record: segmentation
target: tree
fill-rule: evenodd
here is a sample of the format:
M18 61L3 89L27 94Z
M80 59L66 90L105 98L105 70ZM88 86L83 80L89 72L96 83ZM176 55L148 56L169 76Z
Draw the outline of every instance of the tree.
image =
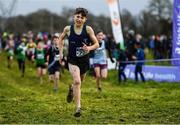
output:
M20 33L27 32L29 30L31 30L36 33L40 31L48 32L59 32L63 30L64 26L68 23L66 18L50 12L46 10L38 10L38 11L25 16L17 16L9 18L8 18L7 22L7 26L5 28L6 31L11 32L16 32ZM53 17L53 21L52 19ZM53 28L53 31L52 30Z
M5 2L1 0L0 1L0 13L1 11L0 16L2 17L0 23L0 29L4 30L5 28L7 19L12 16L12 14L16 6L17 2L17 0L12 0L11 2L9 1L10 2L5 1ZM9 6L5 6L5 3L9 3Z
M121 22L122 26L122 30L125 37L126 35L127 34L129 30L133 30L137 32L138 30L138 20L135 15L134 17L127 9L123 9L121 13L121 18L122 22L121 20L122 24Z
M139 18L140 21L142 25L141 24L142 31L140 31L145 33L145 35L156 34L163 34L167 35L171 34L172 20L171 22L172 12L172 4L170 0L151 0L149 3L147 10L143 10L140 15Z
M151 0L148 7L149 13L155 16L157 20L158 20L166 19L164 20L169 19L172 17L172 4L170 0Z
M139 20L141 24L138 29L139 29L140 34L141 33L146 37L148 37L150 35L158 34L160 33L160 29L161 29L159 26L159 21L157 21L155 16L154 16L150 13L147 11L142 11L139 16Z

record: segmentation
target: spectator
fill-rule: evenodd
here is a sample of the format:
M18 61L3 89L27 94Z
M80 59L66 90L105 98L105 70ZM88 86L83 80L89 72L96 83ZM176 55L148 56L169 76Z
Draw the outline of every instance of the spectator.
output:
M126 61L128 61L127 55L125 51L121 49L119 49L118 53L119 57L118 55L118 59L117 62L119 63L118 72L118 80L120 84L122 80L122 76L124 80L125 83L127 79L125 74L124 71L127 64ZM119 48L119 46L117 47Z
M137 83L138 81L138 74L140 74L142 81L145 82L145 80L144 76L142 72L142 67L144 64L144 62L143 62L145 58L144 51L141 47L141 43L140 42L136 42L135 45L136 50L136 54L137 55L133 56L133 59L137 61L136 63L135 70L135 79Z
M155 46L155 37L156 36L152 35L149 42L149 48L152 52L154 50Z
M135 46L134 48L135 43L136 39L135 41L135 35L134 37L135 32L133 30L129 30L128 34L127 35L127 40L125 44L126 44L126 50L127 48L126 52L127 51L128 60L131 61L134 59L132 57L135 53Z

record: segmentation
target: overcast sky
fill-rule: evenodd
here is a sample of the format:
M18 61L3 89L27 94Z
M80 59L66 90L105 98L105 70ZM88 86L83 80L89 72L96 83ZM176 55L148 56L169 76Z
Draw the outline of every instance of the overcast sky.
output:
M32 12L36 11L39 9L47 9L58 14L60 14L62 10L63 7L74 8L78 7L82 7L86 8L91 12L96 15L103 14L108 16L109 14L109 10L107 5L106 0L16 0L18 1L16 5L15 11L13 11L13 15L18 15L20 14L25 15ZM140 11L146 8L149 2L149 0L119 0L120 2L120 6L121 10L125 8L126 9L127 9L134 15L140 14L139 13ZM7 1L11 2L13 0L0 0L4 2L6 8L8 6L8 2Z

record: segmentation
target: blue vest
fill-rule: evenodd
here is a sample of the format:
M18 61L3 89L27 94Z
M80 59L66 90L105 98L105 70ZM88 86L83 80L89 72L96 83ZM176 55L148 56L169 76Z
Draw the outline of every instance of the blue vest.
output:
M103 40L100 47L95 50L94 52L93 63L96 64L107 64L107 58L106 54L105 41Z
M69 44L68 57L73 58L78 58L87 57L89 54L85 52L82 48L83 47L83 43L87 45L88 46L92 44L90 43L92 43L90 38L86 30L86 25L84 25L82 31L80 35L79 33L79 35L75 33L74 29L74 25L71 25L70 30L70 35L68 37Z

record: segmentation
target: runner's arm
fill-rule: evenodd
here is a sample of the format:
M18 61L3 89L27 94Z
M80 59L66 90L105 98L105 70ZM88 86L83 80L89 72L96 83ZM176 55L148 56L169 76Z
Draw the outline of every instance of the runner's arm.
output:
M59 47L60 57L60 61L63 57L63 52L64 40L65 36L69 34L68 33L70 30L70 26L66 26L61 34L59 38Z
M86 30L87 28L87 33L88 33L93 43L94 44L90 46L86 46L85 49L85 50L89 51L97 49L99 46L98 40L97 40L93 30L90 26L87 26Z

